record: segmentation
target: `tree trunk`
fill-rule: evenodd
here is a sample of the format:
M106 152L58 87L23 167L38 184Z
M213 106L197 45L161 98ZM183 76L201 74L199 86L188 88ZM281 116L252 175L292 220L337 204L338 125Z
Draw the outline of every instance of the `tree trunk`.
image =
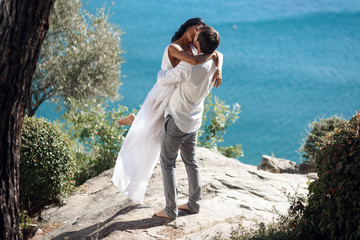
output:
M19 234L19 222L18 218L19 212L18 204L19 192L19 168L20 152L21 130L24 117L26 100L30 97L30 88L37 61L42 43L48 29L50 11L55 0L0 0L0 163L0 239L20 239Z

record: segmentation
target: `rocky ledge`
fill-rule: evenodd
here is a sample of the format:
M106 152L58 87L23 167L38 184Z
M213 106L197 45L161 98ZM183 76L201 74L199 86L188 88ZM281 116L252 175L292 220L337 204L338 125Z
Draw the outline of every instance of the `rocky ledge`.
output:
M203 198L201 202L201 210L199 214L190 214L180 211L179 217L174 222L152 216L154 212L164 207L164 198L162 185L161 168L157 166L149 183L144 204L139 205L131 202L112 184L111 180L113 169L106 171L82 185L77 192L70 196L66 205L50 207L42 212L42 221L36 234L32 239L53 239L58 240L69 239L104 239L108 240L125 239L209 239L216 237L228 237L233 229L240 224L245 228L254 224L254 220L266 223L271 222L276 215L274 209L285 214L290 204L287 194L307 194L307 182L313 178L315 174L293 174L285 173L277 174L259 170L254 166L244 164L235 159L230 159L216 152L203 148L198 148L197 153L199 161L203 188ZM179 192L179 203L185 203L187 199L187 180L184 165L178 158L177 173Z

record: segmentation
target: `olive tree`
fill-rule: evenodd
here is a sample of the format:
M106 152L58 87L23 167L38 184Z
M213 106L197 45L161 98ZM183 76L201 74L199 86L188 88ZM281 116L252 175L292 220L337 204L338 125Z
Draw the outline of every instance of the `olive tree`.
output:
M109 14L105 12L104 6L93 15L82 9L81 1L59 0L55 2L53 10L50 17L50 25L49 30L42 47L36 70L31 88L31 98L28 99L26 106L27 115L32 116L43 102L50 100L58 104L63 103L67 106L69 97L78 100L84 100L95 97L100 100L105 98L112 100L118 99L118 91L121 84L120 77L120 68L123 61L122 57L121 40L122 31L118 27L109 21Z

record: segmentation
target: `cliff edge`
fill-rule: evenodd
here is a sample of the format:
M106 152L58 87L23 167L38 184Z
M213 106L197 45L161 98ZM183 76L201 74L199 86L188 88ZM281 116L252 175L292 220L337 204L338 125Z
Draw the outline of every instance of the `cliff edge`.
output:
M231 159L205 148L197 148L197 154L199 161L203 190L200 214L189 214L180 210L179 216L176 220L170 221L152 216L154 212L163 208L165 203L160 165L156 167L147 189L144 204L139 205L131 202L112 184L111 180L113 169L104 172L98 176L89 180L80 187L78 191L70 196L66 205L50 207L42 212L43 219L36 234L32 239L53 239L58 240L69 239L104 239L108 240L129 239L210 239L216 236L226 237L230 236L231 230L241 224L245 227L250 227L256 221L270 222L275 216L274 209L285 214L290 205L287 195L296 192L300 194L307 194L307 183L313 174L291 174L285 173L277 174L259 170L254 166L244 164L235 159ZM179 157L176 168L179 192L179 204L185 203L187 199L187 179L184 165Z

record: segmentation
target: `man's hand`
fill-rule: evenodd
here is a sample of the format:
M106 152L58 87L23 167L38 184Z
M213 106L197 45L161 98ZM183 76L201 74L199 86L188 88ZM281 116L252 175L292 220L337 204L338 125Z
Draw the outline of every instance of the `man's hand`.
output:
M215 71L212 81L213 83L214 81L214 85L213 85L216 89L222 82L222 72L223 58L223 54L217 51L216 50L213 54L213 59L217 67L216 73Z
M217 69L215 73L214 74L212 81L213 83L214 81L214 85L213 85L216 89L222 82L222 71L218 69Z

